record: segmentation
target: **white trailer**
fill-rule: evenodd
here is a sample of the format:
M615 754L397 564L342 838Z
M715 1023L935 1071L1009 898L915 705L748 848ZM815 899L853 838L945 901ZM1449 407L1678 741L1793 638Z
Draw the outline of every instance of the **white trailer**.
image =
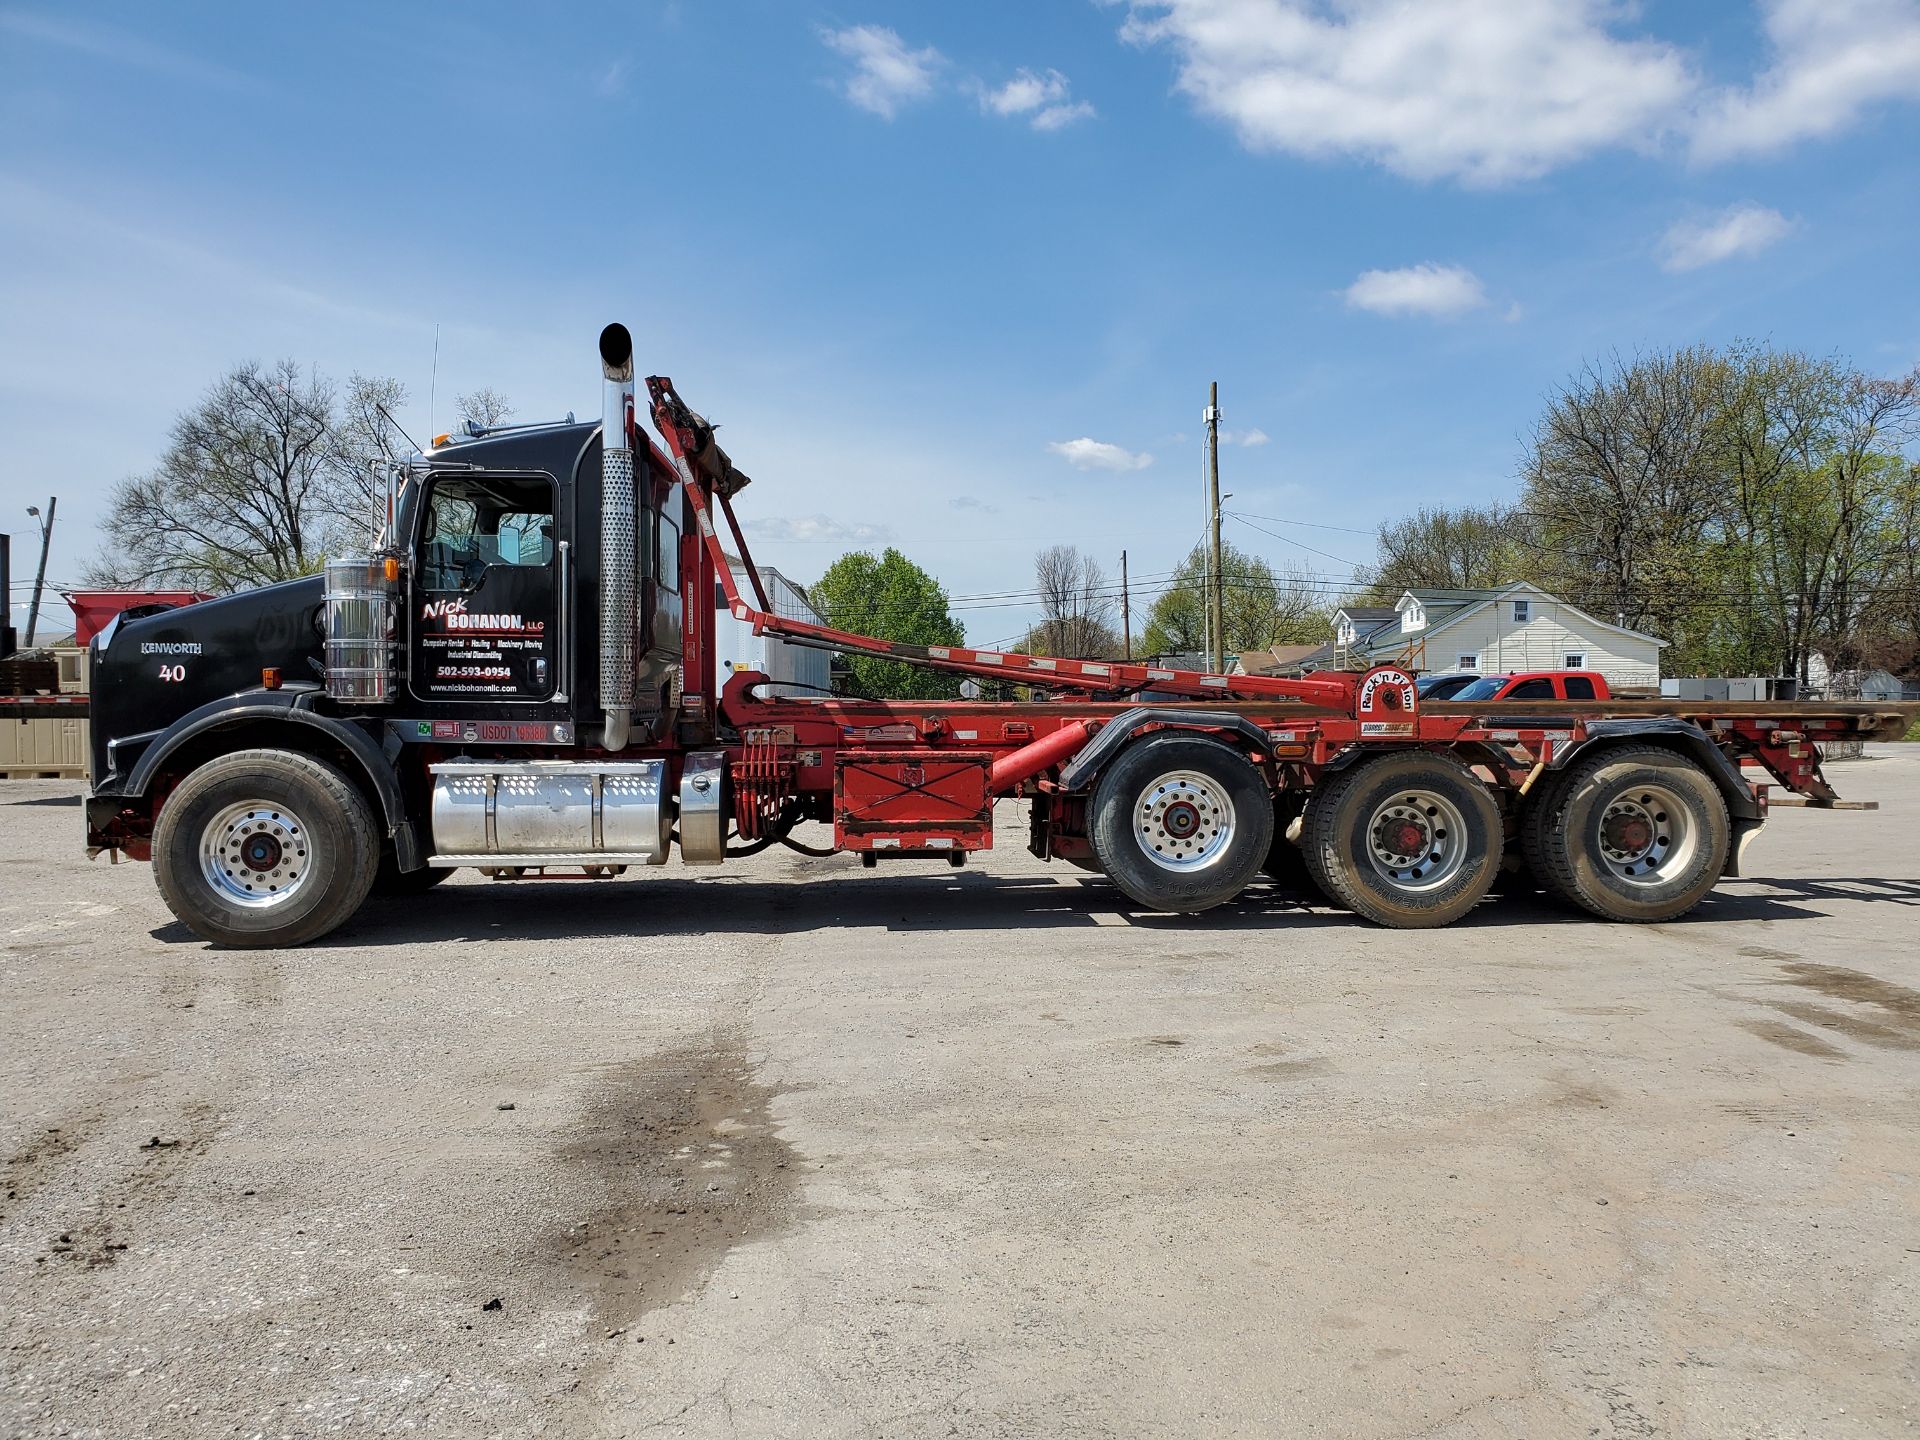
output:
M830 690L829 651L799 646L770 635L754 635L752 624L735 619L716 585L714 620L715 649L722 682L738 669L766 674L774 683L758 692L766 696L795 698L823 694ZM822 626L826 622L808 600L802 588L771 567L758 567L774 614Z

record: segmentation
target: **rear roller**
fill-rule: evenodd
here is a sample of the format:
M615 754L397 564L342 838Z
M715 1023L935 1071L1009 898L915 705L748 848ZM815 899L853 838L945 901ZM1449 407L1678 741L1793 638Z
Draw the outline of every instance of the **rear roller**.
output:
M1152 910L1186 912L1204 910L1233 899L1248 885L1269 853L1274 825L1273 807L1264 779L1243 753L1217 740L1191 733L1163 732L1128 747L1100 778L1089 806L1089 835L1102 868L1128 897Z
M1434 928L1462 917L1487 894L1502 859L1503 837L1499 810L1487 788L1464 766L1446 757L1416 752L1387 755L1327 778L1309 799L1301 850L1310 874L1330 898L1378 924L1395 928Z
M1613 748L1576 764L1541 795L1523 825L1530 863L1540 881L1562 898L1608 920L1643 923L1670 920L1694 908L1722 876L1732 836L1726 802L1713 780L1686 756L1656 747Z

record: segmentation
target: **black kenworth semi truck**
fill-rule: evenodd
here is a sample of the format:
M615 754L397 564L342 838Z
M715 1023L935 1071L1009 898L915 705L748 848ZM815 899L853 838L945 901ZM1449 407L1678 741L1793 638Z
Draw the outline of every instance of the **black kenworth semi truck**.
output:
M390 523L372 554L328 564L324 573L109 625L91 644L92 788L86 802L88 845L151 860L168 905L199 934L227 942L296 944L334 927L369 891L424 890L453 871L429 865L432 774L425 759L469 749L534 758L579 750L583 717L597 741L607 708L626 711L629 743L659 744L674 713L682 655L681 543L688 519L673 479L648 466L637 496L630 448L623 456L610 509L625 525L617 576L603 574L601 516L608 513L601 420L512 427L437 447L389 487ZM616 651L617 677L602 676L603 612L631 616L631 637ZM650 846L608 851L602 866L665 859L656 820ZM632 393L628 378L613 424L631 425ZM481 858L514 868L507 853ZM381 838L372 846L349 827Z
M353 915L371 890L420 891L465 865L505 878L559 867L606 879L634 865L711 865L782 842L806 853L959 864L993 844L995 801L1026 796L1032 853L1104 874L1136 906L1194 912L1235 898L1261 870L1305 884L1374 923L1406 928L1450 924L1480 903L1501 867L1523 861L1544 887L1602 918L1651 922L1684 913L1730 873L1767 816L1768 778L1816 806L1840 804L1820 771L1823 742L1903 735L1920 706L1608 700L1428 704L1399 664L1295 678L1206 674L1103 659L905 645L773 612L732 505L748 481L664 377L645 382L656 442L639 424L630 338L617 324L601 335L602 413L597 422L507 428L441 444L390 475L381 528L368 553L329 560L322 575L114 623L92 643L90 851L150 860L171 911L202 937L234 945L300 944ZM762 674L718 672L715 603L759 634L1019 685L1026 699L922 701L774 694ZM804 821L832 824L831 846L805 845L791 832Z

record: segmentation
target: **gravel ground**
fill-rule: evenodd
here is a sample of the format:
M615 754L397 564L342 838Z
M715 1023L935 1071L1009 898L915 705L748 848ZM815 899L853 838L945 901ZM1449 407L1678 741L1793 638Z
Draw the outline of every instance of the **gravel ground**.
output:
M144 866L85 862L76 785L0 782L0 1152L8 1156L0 1215L0 1434L39 1435L1084 1436L1889 1436L1920 1421L1920 849L1920 756L1888 746L1835 776L1879 813L1780 812L1753 852L1759 879L1728 883L1683 923L1613 928L1508 896L1442 933L1390 934L1262 890L1197 920L1131 914L1102 882L1025 856L1016 815L1001 816L1001 849L965 871L767 856L706 874L673 867L615 881L494 884L466 874L419 901L376 904L325 943L291 953L214 951L170 920Z

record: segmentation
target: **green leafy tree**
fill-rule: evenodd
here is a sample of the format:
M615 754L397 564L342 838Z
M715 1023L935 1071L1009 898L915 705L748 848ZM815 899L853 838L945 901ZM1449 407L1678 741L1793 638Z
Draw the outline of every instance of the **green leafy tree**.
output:
M1697 347L1592 365L1551 399L1525 462L1524 524L1515 528L1532 553L1527 576L1593 613L1671 640L1666 662L1677 674L1758 672L1810 676L1816 654L1837 670L1865 668L1871 656L1900 654L1904 647L1896 597L1912 552L1910 447L1920 426L1920 371L1890 380L1869 377L1838 360L1744 344L1722 349Z
M1276 573L1266 560L1224 542L1222 549L1224 648L1229 654L1281 644L1319 643L1332 638L1331 606L1318 581L1297 567ZM1152 606L1141 644L1141 654L1152 655L1204 649L1207 546L1197 545L1178 566L1169 585Z
M831 627L920 647L961 645L965 630L949 613L948 597L943 587L927 572L890 546L878 557L867 551L850 552L835 562L807 593ZM850 653L843 657L860 692L878 698L923 699L950 698L958 694L959 676L896 661Z

